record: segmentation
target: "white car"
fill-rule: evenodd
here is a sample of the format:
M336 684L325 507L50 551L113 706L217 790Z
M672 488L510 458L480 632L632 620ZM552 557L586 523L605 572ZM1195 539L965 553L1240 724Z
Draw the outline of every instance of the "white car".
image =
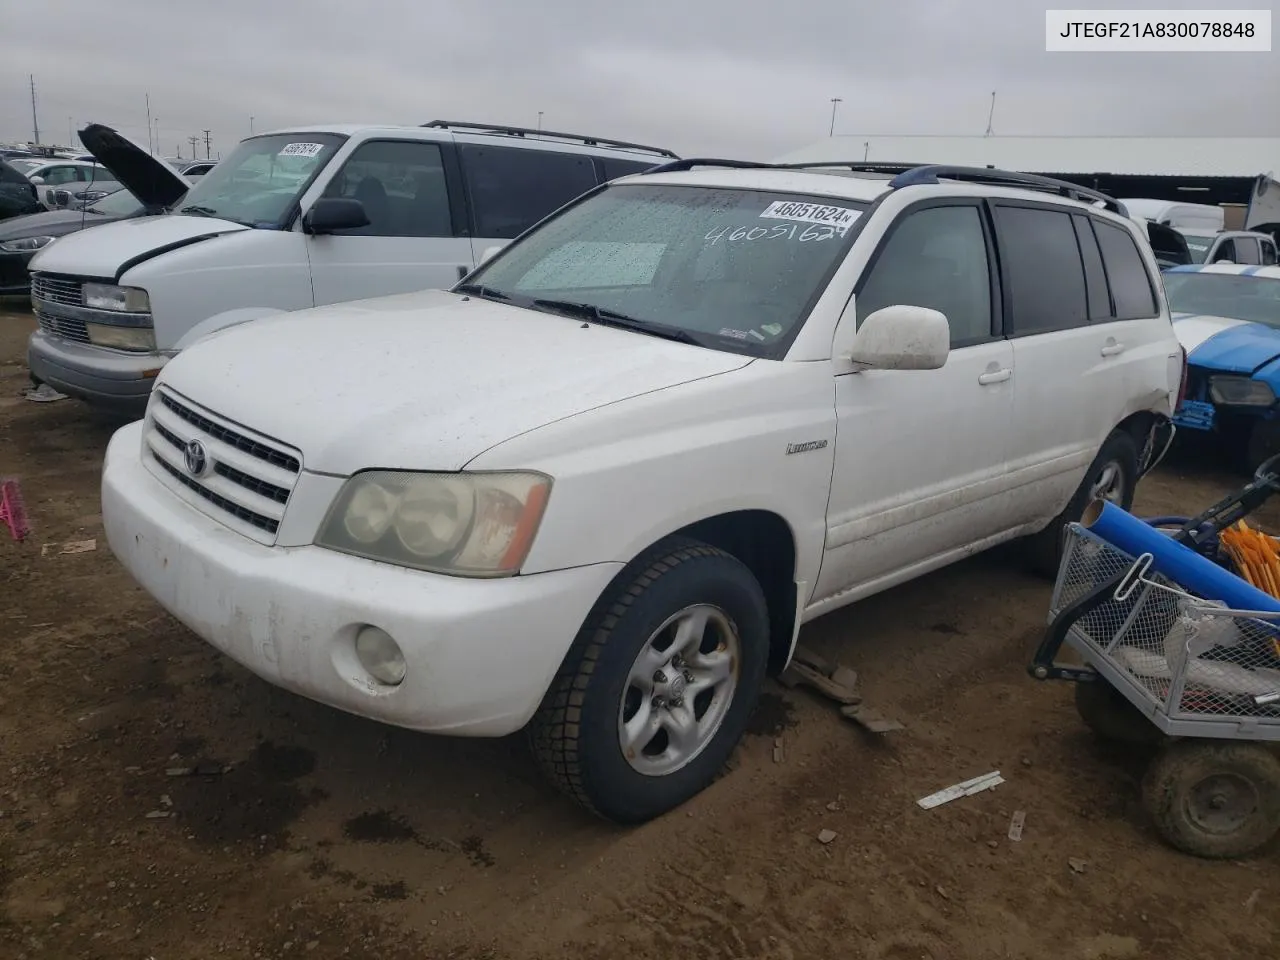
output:
M111 185L107 192L120 188L114 176L108 169L96 163L69 159L47 158L23 158L11 161L12 165L37 186L38 199L46 209L57 209L53 196L53 187L89 193L96 186Z
M164 162L104 126L96 139L109 139L126 186L141 198L152 196L172 213L69 235L39 253L30 263L33 308L39 325L29 340L28 361L33 379L91 403L141 415L158 371L190 342L223 327L282 312L382 295L451 286L473 269L487 248L504 243L575 197L612 178L645 170L676 156L668 150L590 136L438 120L416 128L333 124L265 133L248 138L193 183Z
M1150 248L1116 202L1071 185L992 170L916 168L890 181L837 170L684 161L596 188L508 246L451 290L398 295L272 317L212 334L165 365L143 420L117 431L106 454L101 493L106 534L114 554L157 600L196 633L271 683L352 713L423 732L493 737L528 728L543 768L572 798L615 822L640 822L680 804L712 781L741 735L767 672L787 664L801 623L999 543L1030 534L1045 565L1056 565L1062 526L1099 495L1126 507L1178 400L1184 365Z

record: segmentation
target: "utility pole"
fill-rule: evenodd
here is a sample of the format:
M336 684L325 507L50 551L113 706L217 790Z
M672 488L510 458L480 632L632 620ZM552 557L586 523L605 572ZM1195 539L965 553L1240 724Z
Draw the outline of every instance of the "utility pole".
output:
M206 129L203 131L206 148L206 159L209 159L211 155L211 151L210 130Z
M537 116L538 117L537 128L540 131L542 128L542 122L544 111L538 111Z
M34 75L29 75L30 85L32 116L34 140L36 145L40 145L40 138L36 102L36 97L34 79Z
M249 121L249 132L252 137L254 130L254 116L250 114Z
M73 117L69 116L68 119L68 129L69 133L68 142L69 147L75 143L74 133L74 124Z
M831 121L830 125L829 136L833 136L837 108L838 104L842 102L842 98L835 97L831 98L832 110Z
M192 150L192 159L198 158L197 145L200 139L198 136L192 135L187 138Z
M993 121L996 97L996 91L992 91L991 96L991 103L989 113L988 124L984 136L989 137L994 135Z
M152 130L152 120L149 99L149 92L145 93L146 101L146 108L148 132L148 148L149 154L154 155L155 149L153 145Z

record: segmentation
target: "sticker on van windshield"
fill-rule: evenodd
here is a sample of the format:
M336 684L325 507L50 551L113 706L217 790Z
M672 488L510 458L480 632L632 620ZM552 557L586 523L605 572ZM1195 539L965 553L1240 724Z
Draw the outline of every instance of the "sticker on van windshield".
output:
M324 144L301 142L293 142L285 145L279 152L278 156L289 156L309 158L314 158L324 149Z
M759 214L759 218L811 223L833 227L842 236L860 216L860 211L845 207L790 201L776 201Z

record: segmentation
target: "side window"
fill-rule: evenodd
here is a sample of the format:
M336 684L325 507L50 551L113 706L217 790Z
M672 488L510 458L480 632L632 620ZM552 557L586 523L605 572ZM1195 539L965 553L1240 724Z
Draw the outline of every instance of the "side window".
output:
M1240 264L1257 265L1262 262L1258 239L1253 237L1236 237L1235 241L1236 255L1235 261Z
M1073 214L1072 219L1084 266L1086 286L1088 315L1089 320L1110 320L1113 315L1103 262L1096 238L1091 228L1087 217Z
M596 183L594 164L589 156L528 149L462 144L460 153L474 218L474 235L483 238L509 239L515 237L550 213L594 187Z
M605 181L610 181L625 176L642 173L660 164L663 161L647 162L628 161L608 158L601 158L600 162L602 166Z
M73 166L55 166L49 168L44 172L43 177L45 185L60 185L76 181L77 179L77 168Z
M1268 240L1260 240L1262 253L1261 260L1264 265L1276 265L1280 259L1278 256L1276 244Z
M1040 333L1081 326L1087 322L1088 310L1084 264L1070 213L1051 209L996 205L995 214L1013 336Z
M946 315L950 325L952 346L964 346L992 337L992 307L990 273L986 237L979 208L968 204L927 208L908 213L894 225L854 297L858 323L877 309L893 305L910 305L937 309Z
M1103 257L1117 320L1129 320L1155 317L1158 313L1154 291L1146 265L1131 234L1123 228L1095 219L1093 225Z
M1238 256L1235 246L1235 240L1232 238L1224 238L1219 241L1210 258L1211 262L1236 262Z
M405 141L369 141L358 147L325 189L324 196L357 199L363 205L370 222L370 226L343 232L348 234L393 237L452 237L453 232L449 200L440 147L436 143Z

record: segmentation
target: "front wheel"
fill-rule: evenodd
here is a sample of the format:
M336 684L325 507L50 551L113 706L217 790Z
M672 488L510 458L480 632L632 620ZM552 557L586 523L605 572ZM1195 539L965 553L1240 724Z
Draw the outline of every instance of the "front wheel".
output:
M635 575L618 581L596 606L572 646L530 727L531 744L541 768L562 791L603 818L626 824L645 822L685 802L713 782L741 737L763 682L768 657L769 619L764 593L752 573L735 557L708 545L684 540L652 552L635 565Z
M1138 452L1132 436L1123 430L1116 430L1109 435L1089 467L1082 481L1066 507L1046 528L1027 540L1028 560L1037 573L1050 578L1056 577L1062 559L1064 531L1067 524L1079 521L1089 503L1095 499L1103 499L1127 511L1131 508L1138 478Z

